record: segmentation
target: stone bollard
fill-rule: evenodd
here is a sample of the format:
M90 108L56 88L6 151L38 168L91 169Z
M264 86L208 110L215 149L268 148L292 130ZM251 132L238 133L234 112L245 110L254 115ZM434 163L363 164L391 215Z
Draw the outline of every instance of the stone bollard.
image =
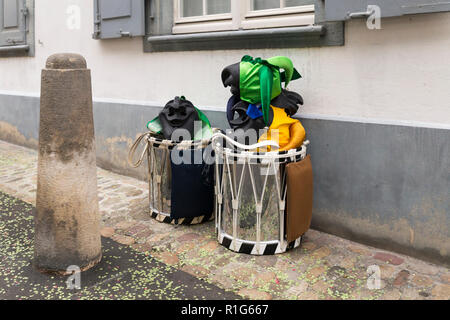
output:
M46 68L42 70L41 85L39 143L37 191L36 203L34 265L42 272L66 273L68 266L78 266L83 272L101 261L101 242L97 187L96 160L90 71L86 66L86 60L79 54L54 54L47 59Z

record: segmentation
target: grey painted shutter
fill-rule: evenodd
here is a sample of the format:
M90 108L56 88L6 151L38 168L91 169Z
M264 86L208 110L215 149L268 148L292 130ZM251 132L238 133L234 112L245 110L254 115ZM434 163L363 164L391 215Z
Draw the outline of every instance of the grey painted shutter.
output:
M380 7L382 17L392 17L410 14L426 13L450 11L450 1L436 0L320 0L325 2L325 20L330 21L341 21L349 19L353 17L363 17L368 16L367 11L368 5L376 5Z
M173 21L174 13L174 0L151 0L149 5L147 14L149 18L147 22L147 33L152 36L164 35L168 35L172 34Z
M126 37L143 36L145 33L145 9L144 0L94 0L94 29L93 38L98 39L106 39Z
M25 44L26 40L25 33L26 35L25 21L25 17L27 13L25 4L25 0L0 0L0 46L12 46L16 45Z

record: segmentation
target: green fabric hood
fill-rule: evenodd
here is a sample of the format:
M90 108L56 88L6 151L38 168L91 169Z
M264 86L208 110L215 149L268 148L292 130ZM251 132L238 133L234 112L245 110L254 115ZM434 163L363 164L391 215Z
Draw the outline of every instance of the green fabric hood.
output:
M269 109L271 100L281 94L282 82L285 82L285 88L291 80L294 80L302 77L294 67L292 62L289 58L282 56L273 57L266 60L259 58L253 58L247 54L241 59L239 73L240 99L253 104L261 104L264 121L267 125L269 121ZM280 69L284 70L282 73Z

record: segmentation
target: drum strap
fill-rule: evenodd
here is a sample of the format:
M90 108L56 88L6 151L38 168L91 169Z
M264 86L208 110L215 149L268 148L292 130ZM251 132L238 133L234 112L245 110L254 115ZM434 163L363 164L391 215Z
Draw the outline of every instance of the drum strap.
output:
M131 166L135 168L139 167L142 163L149 146L148 138L151 134L151 132L150 131L140 135L135 141L130 149L128 156L128 162ZM139 145L144 138L145 140L145 146L137 162L133 162L133 158L136 151Z

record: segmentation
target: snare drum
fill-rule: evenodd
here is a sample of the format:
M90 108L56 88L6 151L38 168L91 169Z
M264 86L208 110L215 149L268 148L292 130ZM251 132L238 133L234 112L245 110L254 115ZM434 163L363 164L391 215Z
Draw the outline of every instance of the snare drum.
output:
M205 186L200 183L205 178L200 176L203 172L202 167L191 165L189 164L182 168L177 169L185 177L185 181L175 181L177 177L173 176L173 172L174 165L171 161L171 152L177 149L186 152L203 151L209 144L211 140L187 141L183 141L179 143L169 140L161 140L149 135L147 152L148 160L149 182L149 203L151 216L158 221L171 224L199 224L214 218L214 167L211 165L211 172L208 173L210 186ZM177 198L184 192L188 194L200 185L203 194L196 194L197 200L191 199L188 206L184 206L187 215L178 212L174 218L174 201L173 197L175 191ZM186 182L186 172L192 174L192 172L198 172L198 176L193 177ZM181 190L173 190L175 183L177 188L181 188ZM211 200L211 205L205 202ZM188 212L194 208L194 212Z
M241 149L242 145L234 144L233 149L223 147L216 136L212 139L216 157L216 227L219 243L233 251L255 255L271 255L281 253L299 246L301 242L301 236L288 244L286 237L286 198L287 190L285 165L290 162L297 162L305 158L307 141L300 148L282 152L269 152L259 153L251 152ZM245 147L245 149L255 149L256 145Z

